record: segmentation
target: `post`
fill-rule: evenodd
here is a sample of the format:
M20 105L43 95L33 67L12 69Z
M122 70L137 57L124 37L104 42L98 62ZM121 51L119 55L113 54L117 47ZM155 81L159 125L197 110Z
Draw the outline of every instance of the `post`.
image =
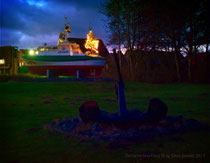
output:
M6 73L6 63L4 63L4 76Z
M68 32L67 30L65 39L67 42L68 36Z
M77 70L76 73L77 75L77 79L80 79L81 78L81 74L80 70Z
M52 77L52 73L48 68L46 74L48 79L51 79Z
M114 49L113 48L113 52L115 60L115 61L117 68L118 75L119 77L119 81L117 82L118 92L118 96L119 110L119 114L121 117L126 116L127 112L126 106L126 102L124 92L124 84L121 73L119 63L117 56L116 50Z
M126 103L124 92L124 84L122 82L118 81L117 85L118 83L118 96L119 110L119 115L122 117L126 115L127 114Z

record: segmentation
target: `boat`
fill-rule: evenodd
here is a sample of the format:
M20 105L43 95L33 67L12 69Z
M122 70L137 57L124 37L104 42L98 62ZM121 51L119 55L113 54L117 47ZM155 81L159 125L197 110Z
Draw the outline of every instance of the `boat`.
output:
M106 60L102 55L103 54L108 52L102 41L96 38L91 29L90 29L86 39L76 38L68 38L68 34L71 30L69 25L65 25L65 29L66 33L62 32L60 33L58 42L56 46L46 46L46 43L44 46L38 47L36 51L30 51L30 54L24 55L22 57L26 66L32 74L35 74L45 76L51 76L56 77L61 76L98 77L100 76Z

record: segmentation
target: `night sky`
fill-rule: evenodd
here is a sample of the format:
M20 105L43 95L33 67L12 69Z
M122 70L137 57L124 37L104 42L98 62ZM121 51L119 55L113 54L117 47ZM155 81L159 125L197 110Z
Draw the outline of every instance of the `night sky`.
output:
M102 39L106 44L107 40L106 32L107 34L107 29L105 26L105 18L99 11L100 4L104 0L0 0L1 4L0 8L1 20L1 30L0 37L1 39L0 46L4 46L8 45L13 46L18 46L20 50L20 48L35 48L38 46L42 46L45 42L49 45L56 45L58 38L60 32L64 32L64 27L65 21L64 17L70 18L71 28L71 33L68 37L74 37L85 38L88 32L90 27L91 27L97 38Z

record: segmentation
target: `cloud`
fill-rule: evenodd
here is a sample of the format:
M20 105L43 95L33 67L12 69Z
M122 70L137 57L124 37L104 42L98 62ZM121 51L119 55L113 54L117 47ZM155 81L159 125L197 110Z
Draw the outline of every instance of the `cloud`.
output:
M99 7L101 2L103 2L103 0L46 0L47 3L52 4L60 5L65 6L73 6L77 8L78 9L86 8L90 8L94 10L98 8Z
M1 28L0 35L0 46L5 46L14 45L14 46L18 44L20 39L22 35L22 33L21 32L17 30L13 30L4 28Z
M86 35L90 26L92 27L94 32L98 38L106 38L105 33L104 22L102 21L103 17L102 15L98 13L98 7L100 4L101 0L37 0L7 0L5 1L1 1L1 30L2 36L6 35L9 37L1 38L1 45L10 43L10 45L26 46L27 42L26 39L33 40L35 41L30 41L36 44L44 42L49 42L56 38L56 42L58 34L63 31L65 21L64 17L70 18L70 22L72 25L72 32L69 37L86 37Z
M42 0L20 0L20 2L25 3L26 3L31 6L32 6L41 7L39 8L46 6L46 2Z

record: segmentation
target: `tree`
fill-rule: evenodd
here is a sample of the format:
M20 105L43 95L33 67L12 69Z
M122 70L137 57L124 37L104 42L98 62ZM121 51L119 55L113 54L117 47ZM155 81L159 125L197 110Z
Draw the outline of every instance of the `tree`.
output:
M134 70L133 68L134 64L132 52L135 46L136 46L138 21L139 21L138 16L138 11L136 7L136 5L138 1L136 0L129 0L131 1L123 0L107 0L103 5L102 13L109 19L109 25L111 24L110 28L113 31L112 27L115 26L117 30L118 36L118 44L120 48L121 40L126 40L125 45L126 48L129 53L129 66L131 78L134 79Z
M121 44L121 40L125 39L125 46L129 55L129 65L131 77L133 80L135 73L134 73L136 62L134 59L133 52L135 48L141 51L154 51L166 49L174 52L176 67L177 78L179 82L181 81L180 64L181 51L185 50L188 56L188 78L190 82L192 78L191 65L192 56L198 49L198 45L202 43L206 45L206 51L208 54L209 42L210 25L209 16L209 0L165 0L161 1L149 0L107 0L104 4L103 12L116 30L114 34L117 36L119 45Z
M174 57L176 65L176 70L178 82L182 81L181 80L180 67L180 59L181 53L180 53L182 45L183 39L183 34L185 27L185 15L184 11L185 9L183 5L180 5L181 1L173 1L167 0L162 8L161 13L161 20L164 25L162 27L162 33L163 33L165 37L162 39L166 40L165 39L170 41L171 48L174 53Z

